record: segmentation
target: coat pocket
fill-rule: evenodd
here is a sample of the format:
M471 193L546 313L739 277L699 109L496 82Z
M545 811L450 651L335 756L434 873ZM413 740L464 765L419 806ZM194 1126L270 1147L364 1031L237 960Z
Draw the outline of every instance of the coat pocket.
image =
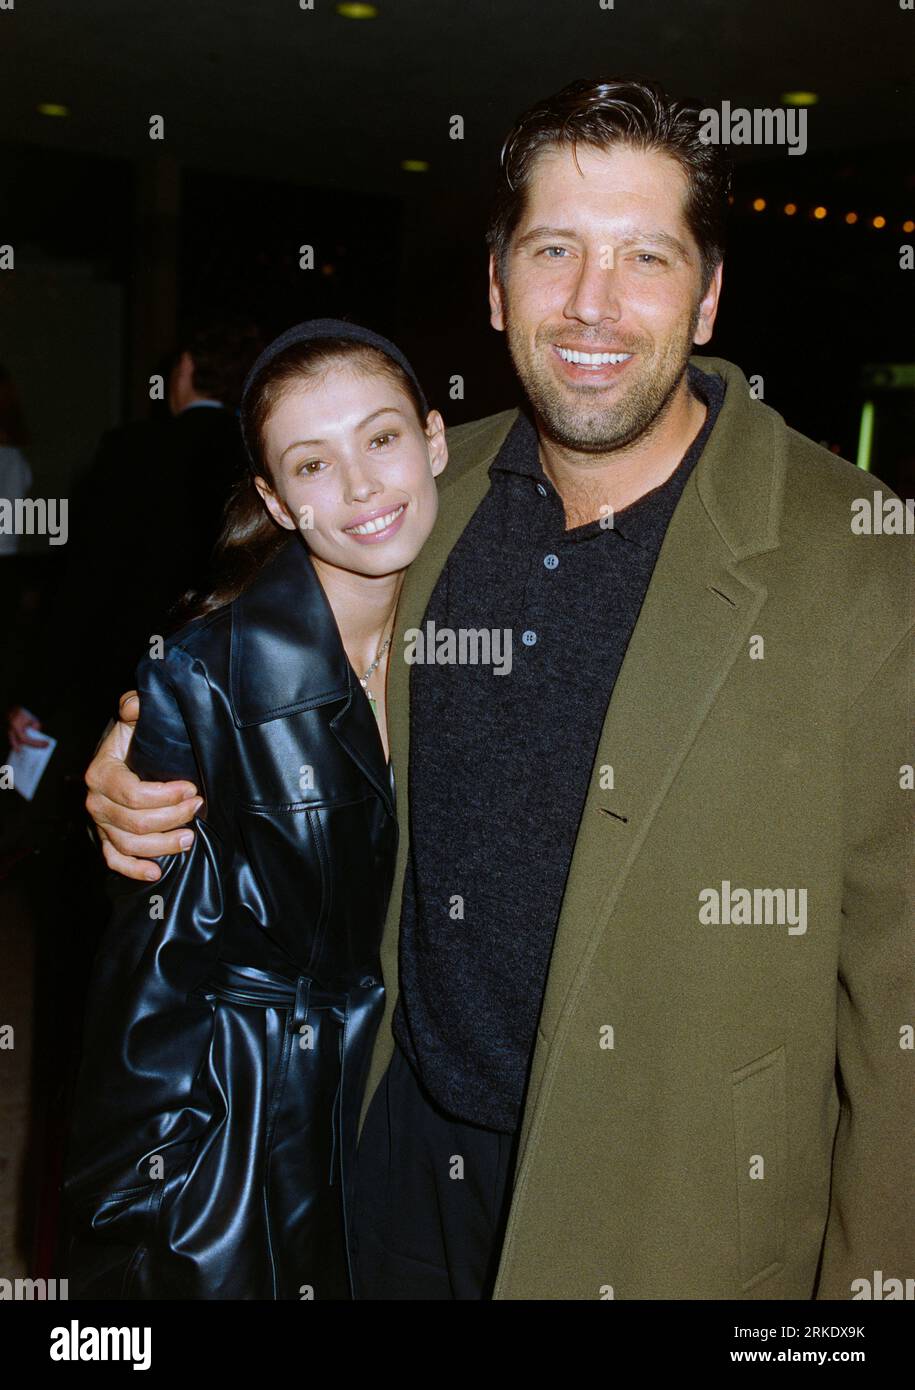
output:
M783 1045L731 1073L738 1213L741 1285L745 1290L778 1270L785 1258L785 1212L787 1153L786 1053Z

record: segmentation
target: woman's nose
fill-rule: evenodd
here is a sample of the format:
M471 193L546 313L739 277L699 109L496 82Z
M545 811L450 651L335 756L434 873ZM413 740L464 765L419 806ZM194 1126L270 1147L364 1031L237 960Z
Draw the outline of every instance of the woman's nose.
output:
M363 502L381 491L381 485L370 468L366 467L352 470L348 478L349 485L348 490L352 500Z

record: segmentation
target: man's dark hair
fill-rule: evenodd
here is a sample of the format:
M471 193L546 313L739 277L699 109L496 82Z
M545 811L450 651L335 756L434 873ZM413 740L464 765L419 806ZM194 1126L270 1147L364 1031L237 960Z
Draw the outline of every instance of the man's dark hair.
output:
M230 408L237 408L245 376L262 348L261 335L255 325L247 321L230 319L222 321L195 322L184 326L179 338L176 359L186 350L194 362L193 386L198 393L221 401Z
M723 256L731 169L720 145L703 143L699 138L701 104L697 101L672 99L657 83L639 79L597 80L580 78L519 116L504 143L501 156L501 175L486 239L495 259L499 279L503 281L509 245L522 215L532 167L539 153L547 147L582 145L605 150L615 145L665 153L677 162L688 179L684 216L701 253L703 294Z

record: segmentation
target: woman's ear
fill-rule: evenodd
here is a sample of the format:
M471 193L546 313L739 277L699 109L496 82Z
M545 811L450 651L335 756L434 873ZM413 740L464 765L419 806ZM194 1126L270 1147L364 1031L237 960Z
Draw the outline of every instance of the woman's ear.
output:
M432 410L428 413L425 428L432 476L437 477L444 469L448 460L448 452L443 418L438 410Z
M291 530L296 529L296 523L283 502L263 477L259 475L254 478L255 486L269 513L278 524L284 528Z

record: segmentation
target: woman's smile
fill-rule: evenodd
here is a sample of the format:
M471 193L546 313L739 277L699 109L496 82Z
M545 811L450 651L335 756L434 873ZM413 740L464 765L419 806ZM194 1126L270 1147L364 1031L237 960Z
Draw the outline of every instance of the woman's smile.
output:
M344 532L358 542L364 544L373 544L381 542L396 534L403 522L408 504L402 503L390 509L377 509L364 515L358 522L343 528Z

